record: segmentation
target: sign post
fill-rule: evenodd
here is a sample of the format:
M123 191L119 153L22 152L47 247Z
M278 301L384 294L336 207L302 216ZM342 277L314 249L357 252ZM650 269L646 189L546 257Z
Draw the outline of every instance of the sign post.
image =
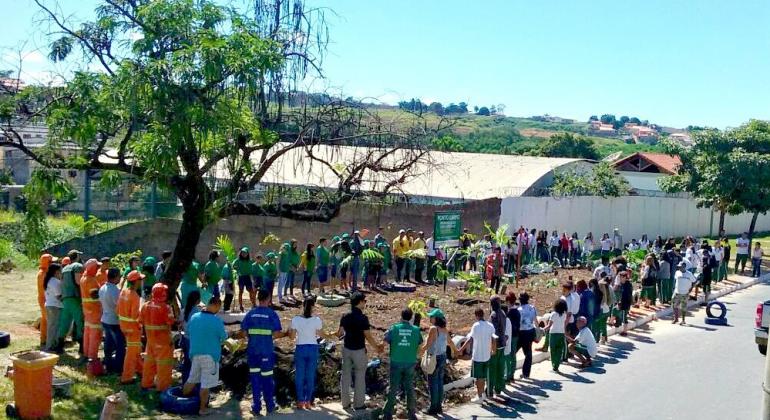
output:
M462 223L461 219L462 211L458 210L440 211L434 213L434 231L433 235L434 243L434 248L449 247L459 247L460 243L460 237L462 233Z

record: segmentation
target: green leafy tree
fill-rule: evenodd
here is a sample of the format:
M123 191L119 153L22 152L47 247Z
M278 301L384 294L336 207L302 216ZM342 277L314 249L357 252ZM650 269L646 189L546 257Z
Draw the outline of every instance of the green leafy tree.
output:
M554 182L551 188L552 194L556 196L588 196L615 197L627 195L630 189L628 182L621 176L617 174L612 166L605 162L601 162L593 166L591 172L581 172L576 170L557 172L554 176Z
M611 114L603 114L600 118L601 123L608 124L614 124L616 120L615 115Z
M490 114L490 110L488 107L484 106L482 106L482 107L478 109L477 114L483 116L489 116Z
M297 94L302 79L321 74L320 64L328 41L323 9L306 7L303 0L258 0L248 13L212 0L99 0L95 19L73 26L58 11L34 0L55 29L48 58L76 69L70 81L33 99L25 92L15 96L13 105L0 107L0 128L5 137L0 146L16 148L44 167L117 171L172 189L181 203L184 215L167 276L174 288L192 260L202 229L216 217L237 214L257 214L326 222L337 215L342 204L361 194L385 194L410 177L415 163L429 156L423 146L434 134L422 123L386 122L368 108L324 95ZM254 188L277 161L295 155L297 168L300 160L311 161L338 178L337 189L318 199L280 206L262 205L247 206L238 202L238 195ZM45 120L51 132L44 147L30 150L14 127L36 120ZM367 144L367 151L339 166L316 151L320 148L347 144ZM375 191L360 191L361 182L377 173L387 180ZM27 105L29 113L9 113L9 109L18 110Z
M48 209L65 203L74 199L76 195L71 185L63 179L58 171L45 168L37 168L32 174L29 181L22 190L26 205L23 223L24 229L22 240L25 254L31 258L36 258L42 250L49 245L50 231L46 218Z
M589 124L592 121L599 121L599 118L595 115L591 115L588 120Z
M699 130L692 133L694 144L690 149L673 142L665 141L664 146L669 153L679 155L682 162L677 175L664 178L659 182L665 191L674 192L684 191L690 193L698 202L700 206L713 207L720 211L720 231L724 226L724 213L731 214L752 213L752 219L748 231L753 236L758 215L766 213L770 208L770 123L758 120L752 120L737 128L725 131L710 129Z
M444 109L443 105L439 102L431 102L428 107L429 111L430 111L438 115L444 115Z
M552 157L582 158L596 160L599 158L599 154L595 147L594 143L589 139L583 136L577 135L570 133L564 132L553 135L540 143L537 154L541 156Z

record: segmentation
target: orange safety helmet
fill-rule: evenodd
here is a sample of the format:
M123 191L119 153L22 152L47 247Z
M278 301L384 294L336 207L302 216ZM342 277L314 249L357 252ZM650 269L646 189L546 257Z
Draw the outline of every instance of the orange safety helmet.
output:
M97 260L92 258L87 261L84 265L84 270L86 275L89 276L94 276L97 274L98 270L101 265Z
M45 253L40 256L39 263L39 268L43 270L47 270L50 265L54 260L54 258L51 254Z
M160 283L156 283L152 288L151 295L152 302L157 303L164 303L167 301L168 293L168 287L164 284Z
M126 277L126 280L131 283L133 283L144 279L145 275L141 274L139 271L133 270L134 271L130 271Z
M67 266L67 265L71 264L71 259L67 256L61 260L62 266L63 267Z

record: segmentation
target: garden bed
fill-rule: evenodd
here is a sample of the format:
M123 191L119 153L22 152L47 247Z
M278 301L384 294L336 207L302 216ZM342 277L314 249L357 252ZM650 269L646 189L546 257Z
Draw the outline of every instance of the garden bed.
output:
M467 334L475 320L473 313L476 307L480 306L488 312L488 294L482 293L469 295L465 290L449 288L445 293L442 288L434 286L419 286L414 293L390 292L367 292L366 312L372 326L375 339L379 341L389 327L400 319L400 312L412 301L418 300L425 303L425 311L429 310L428 303L433 298L436 304L446 315L450 331L454 334ZM572 275L574 281L590 278L590 272L585 269L558 269L551 273L538 274L522 279L516 291L517 295L525 291L531 295L531 303L535 305L540 315L548 311L561 293L560 284ZM293 340L283 339L276 342L278 361L275 371L278 403L282 405L290 404L294 399ZM316 395L324 401L339 401L339 379L341 347L337 343L331 351L322 351ZM237 395L247 394L248 379L244 352L224 356L221 376L227 387ZM383 404L388 382L388 363L387 352L379 363L373 362L367 373L367 394L375 404ZM350 305L346 304L339 307L324 307L319 305L315 306L315 314L323 320L324 331L332 333L337 330L340 318L350 310ZM454 361L449 364L445 384L469 376L470 364L464 361ZM424 375L418 373L415 380L419 407L424 409L428 404ZM287 307L277 310L284 329L289 326L292 318L302 312L300 307ZM448 393L448 401L455 403L467 402L472 393L467 390L453 390ZM378 357L375 349L367 348L370 361ZM429 320L423 319L420 323L424 333L429 326ZM507 284L508 289L514 288L514 284ZM236 325L228 327L233 330L238 329Z

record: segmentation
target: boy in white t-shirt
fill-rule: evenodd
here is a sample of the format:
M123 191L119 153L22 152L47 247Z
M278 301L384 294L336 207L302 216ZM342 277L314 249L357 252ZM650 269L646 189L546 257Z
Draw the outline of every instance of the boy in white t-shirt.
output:
M496 341L494 325L484 319L484 311L480 308L476 308L475 315L477 320L473 325L466 341L460 349L460 354L463 354L468 346L472 346L472 368L471 375L475 380L477 391L477 397L471 401L475 403L483 403L487 375L488 377L489 360L496 350Z
M741 267L740 274L743 275L745 268L749 256L749 252L750 240L748 239L748 235L745 231L740 237L736 239L736 257L734 270L735 274L738 274L738 270L739 264Z

